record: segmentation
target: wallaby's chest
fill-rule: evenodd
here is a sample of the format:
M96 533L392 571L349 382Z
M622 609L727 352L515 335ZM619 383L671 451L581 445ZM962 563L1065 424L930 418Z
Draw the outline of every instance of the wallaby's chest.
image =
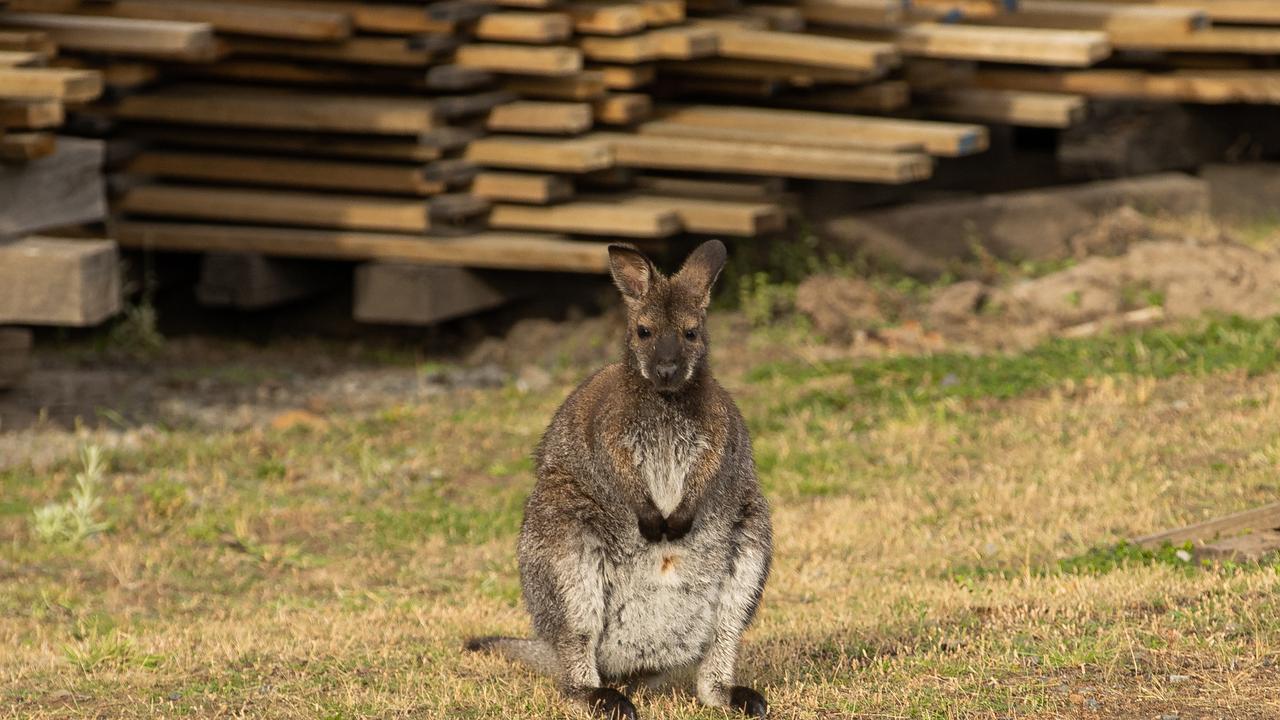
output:
M619 564L606 567L605 577L609 590L606 596L604 626L597 655L602 673L609 677L622 677L634 672L659 670L688 665L701 657L714 634L716 608L729 563L724 544L710 537L692 535L679 542L649 543Z
M686 479L707 449L707 439L688 418L673 414L638 424L629 430L626 436L633 464L640 479L645 485L654 504L664 516L670 515L679 504L684 494Z

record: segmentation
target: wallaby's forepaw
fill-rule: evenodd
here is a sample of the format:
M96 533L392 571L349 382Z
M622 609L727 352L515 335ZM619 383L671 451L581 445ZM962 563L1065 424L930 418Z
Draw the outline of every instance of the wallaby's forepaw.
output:
M636 708L630 700L620 692L611 688L597 688L588 694L587 701L595 716L609 720L638 720Z
M764 697L758 692L753 689L743 686L736 686L731 690L730 705L752 718L767 718L768 705Z

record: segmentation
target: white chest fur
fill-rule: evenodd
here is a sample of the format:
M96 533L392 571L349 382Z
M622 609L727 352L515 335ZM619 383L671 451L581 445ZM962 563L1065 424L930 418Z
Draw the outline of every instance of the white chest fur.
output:
M688 421L681 418L674 418L669 421L638 430L632 433L629 439L635 468L647 486L652 500L664 517L670 515L679 504L683 496L686 478L694 465L707 447L706 441Z

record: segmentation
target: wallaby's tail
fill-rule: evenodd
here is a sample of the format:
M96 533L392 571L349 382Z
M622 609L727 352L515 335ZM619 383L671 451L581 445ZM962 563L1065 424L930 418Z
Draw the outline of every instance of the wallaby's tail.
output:
M469 639L464 647L469 651L494 653L523 664L542 675L553 676L556 670L556 659L552 648L542 640L508 637L488 636Z

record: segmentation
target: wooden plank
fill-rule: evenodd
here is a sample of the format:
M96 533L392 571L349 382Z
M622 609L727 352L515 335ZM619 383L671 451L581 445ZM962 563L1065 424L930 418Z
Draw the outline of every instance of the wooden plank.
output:
M725 58L791 63L800 65L880 72L895 66L901 61L893 43L873 42L825 37L808 34L752 30L726 30L719 33L718 55Z
M1259 530L1267 530L1280 528L1280 501L1249 510L1175 529L1146 535L1134 539L1134 544L1148 548L1157 548L1167 544L1178 545L1187 542L1204 542L1230 535Z
M152 93L129 96L123 99L116 110L120 117L137 120L204 125L223 125L249 128L401 135L412 135L431 130L438 125L435 108L430 101L410 98L291 92L216 85L193 85L172 86Z
M1158 35L1182 35L1208 27L1208 16L1202 9L1166 7L1128 3L1118 4L1056 0L1020 0L1016 12L999 14L982 18L980 23L1008 26L1105 31L1115 43L1127 36Z
M577 40L578 46L586 58L596 62L632 64L664 59L678 59L683 60L715 56L718 45L718 38L716 30L694 27L674 27L648 31L644 33L624 37L584 36Z
M371 262L356 267L353 315L357 321L371 323L407 325L431 325L488 310L533 293L537 287L530 276L472 270L454 267L439 267L390 262Z
M593 124L592 106L586 103L533 101L517 101L494 108L488 115L486 126L490 131L505 132L523 132L545 134L577 134L590 129Z
M119 209L125 213L178 218L250 223L269 223L340 229L419 233L434 229L428 202L416 199L394 199L378 196L323 194L251 188L166 185L144 185L127 190L118 203Z
M755 237L783 230L786 225L786 214L781 206L772 202L763 202L636 194L608 200L624 207L663 209L673 211L686 231L694 233L747 237Z
M488 170L477 174L470 188L471 194L493 201L518 202L537 204L545 204L566 200L574 194L573 182L564 176L545 174L523 173Z
M885 39L894 41L903 55L922 57L1055 66L1082 67L1095 64L1111 55L1111 45L1106 33L1094 31L1054 30L1020 27L1014 28L928 24L916 24L879 36L869 36L869 39Z
M561 13L505 11L489 13L479 19L474 28L475 36L483 40L501 42L552 43L566 40L573 34L574 26L568 15Z
M592 139L567 139L559 140L496 135L477 139L468 145L464 157L480 165L502 168L537 170L555 172L583 173L612 167L614 161L610 143Z
M129 129L131 136L166 145L195 148L207 148L242 151L254 151L322 157L370 159L410 162L428 162L465 147L468 142L480 135L480 131L461 128L444 127L422 133L416 137L374 137L324 134L306 134L248 130L224 130L175 126L140 126Z
M1200 558L1225 561L1244 562L1256 562L1280 550L1280 530L1273 529L1256 532L1237 537L1227 538L1195 548L1195 556Z
M7 100L24 99L56 99L71 103L87 102L95 99L102 94L103 83L101 74L96 71L48 68L0 68L0 96Z
M536 47L491 43L473 43L459 47L453 59L456 65L490 71L532 75L564 76L577 74L582 68L583 54L574 48L562 47Z
M0 164L0 240L28 235L43 229L98 221L107 213L102 172L104 146L101 141L65 137L60 139L57 150L53 155L18 166Z
M859 85L882 78L883 72L802 65L783 63L721 58L707 58L689 61L660 63L663 75L688 75L721 79L747 80L751 81L772 80L781 81L797 87L808 87L820 83L829 84Z
M114 0L108 4L82 4L75 9L76 15L96 15L123 18L161 20L200 23L207 23L218 31L264 37L321 40L333 40L348 37L352 31L352 22L349 14L337 11L235 4L211 0Z
M1080 94L1090 98L1133 99L1210 104L1248 103L1253 104L1280 104L1280 70L1176 70L1158 73L1123 69L1095 69L1080 71L1048 73L1021 70L992 68L979 70L972 80L976 86L989 89Z
M741 142L784 145L805 148L820 148L836 150L865 150L883 152L920 152L924 149L922 143L914 140L894 139L885 140L872 137L845 137L826 135L801 129L794 132L754 129L750 128L744 129L686 124L661 120L654 120L642 124L635 129L640 135L695 139L704 139L725 142Z
M0 327L0 390L11 388L20 383L30 369L33 340L32 332L25 328Z
M559 236L527 233L489 232L461 237L415 236L391 234L203 224L121 221L113 225L113 235L123 247L191 252L257 252L274 256L293 256L355 260L393 260L438 265L594 273L605 273L608 268L607 244L569 240Z
M74 240L40 237L32 237L0 246L0 324L45 325L82 327L96 325L118 313L121 307L120 260L115 242L108 240Z
M215 60L220 51L211 26L205 23L198 23L33 13L5 13L4 20L6 25L12 27L39 30L48 34L60 48L68 50L201 61Z
M0 50L0 67L14 67L33 66L42 64L45 60L45 56L38 52L34 51L20 51Z
M907 3L903 0L795 0L795 4L807 22L839 27L874 28L894 27L903 22Z
M800 178L842 180L894 184L925 180L932 172L932 161L927 155L908 153L879 153L871 151L822 149L773 144L714 141L670 137L596 133L588 137L612 145L615 164L622 167L732 173Z
M427 168L421 165L408 165L317 160L309 158L291 158L150 150L139 155L126 166L126 172L137 175L201 181L332 190L374 194L379 193L427 196L445 192L450 183L429 178Z
M1087 100L1081 95L970 88L955 88L926 94L917 103L932 116L1030 127L1065 128L1073 126L1083 120L1087 112Z
M873 139L890 142L904 142L922 144L931 154L947 156L969 155L986 149L988 140L986 128L975 125L865 117L806 111L742 107L696 106L668 106L659 108L658 117L666 121L684 124L759 131L800 133L807 132L866 141Z
M413 5L370 2L357 2L353 0L218 0L224 3L228 2L265 7L273 7L334 13L340 13L349 17L355 29L371 33L383 33L399 35L425 33L453 33L457 28L457 22L432 18L421 4Z
M300 60L360 65L426 68L439 54L449 52L456 48L461 39L445 36L431 36L419 38L356 36L334 43L242 37L228 38L226 44L235 56L279 57Z
M676 212L662 207L634 205L624 205L611 201L599 202L573 201L561 204L544 206L505 204L494 205L489 216L489 225L495 229L528 230L644 238L668 237L679 232L682 226Z

